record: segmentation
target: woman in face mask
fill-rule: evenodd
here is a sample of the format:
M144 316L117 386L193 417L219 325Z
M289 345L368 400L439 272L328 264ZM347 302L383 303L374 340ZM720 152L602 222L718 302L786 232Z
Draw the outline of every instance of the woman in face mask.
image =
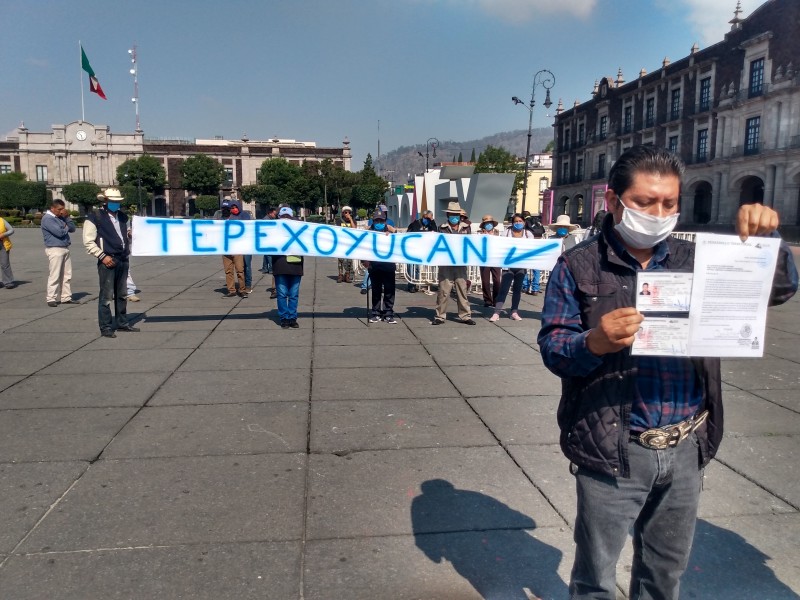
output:
M496 299L494 312L488 321L496 322L499 318L508 294L509 290L512 290L512 303L510 317L513 320L523 320L518 311L522 289L522 284L527 270L523 268L512 268L503 270L501 286L499 294ZM511 219L511 226L506 230L505 235L509 237L521 239L534 239L534 235L530 230L526 229L524 216L516 212Z
M500 267L491 267L483 266L479 269L481 280L484 303L484 307L494 307L496 300L500 293L502 272ZM492 216L488 214L483 216L479 227L478 234L488 235L499 236L498 223Z

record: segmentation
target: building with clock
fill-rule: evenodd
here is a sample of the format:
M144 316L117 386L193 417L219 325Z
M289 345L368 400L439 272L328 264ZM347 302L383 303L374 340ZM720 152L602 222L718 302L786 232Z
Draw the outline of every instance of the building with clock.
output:
M239 140L212 139L180 140L149 139L140 131L133 133L113 133L106 125L97 125L84 121L76 121L65 125L54 125L49 132L31 132L23 124L4 141L0 141L0 174L15 171L25 173L30 181L45 182L56 198L60 196L63 186L82 181L93 182L102 187L116 185L116 168L125 161L146 153L160 160L167 173L167 184L162 193L156 195L146 213L161 216L182 216L187 214L190 202L190 194L181 187L180 165L185 159L196 154L206 154L220 161L227 174L221 193L228 195L243 186L256 183L256 173L265 159L281 157L292 163L319 162L327 158L349 171L351 167L350 143L346 138L341 147L318 147L315 142L301 142L289 139L250 140L245 136Z
M557 112L555 123L554 184L550 203L545 210L553 220L558 214L569 214L572 221L588 225L597 210L603 208L607 174L617 156L635 144L653 144L671 149L682 157L687 166L682 189L680 226L685 229L729 227L741 203L761 202L778 210L788 230L800 225L800 35L800 3L796 0L768 0L743 19L738 4L729 31L722 41L701 51L695 44L689 55L674 62L666 58L652 74L642 70L634 81L626 82L621 71L596 82L591 100Z

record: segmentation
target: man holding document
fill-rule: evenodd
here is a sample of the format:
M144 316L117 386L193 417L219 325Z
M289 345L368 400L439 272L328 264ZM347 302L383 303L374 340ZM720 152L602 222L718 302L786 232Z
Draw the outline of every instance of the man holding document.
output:
M632 353L633 344L652 344L659 330L647 331L647 319L637 306L665 320L663 331L685 328L689 340L694 300L695 244L670 237L677 222L684 164L675 154L650 146L636 146L625 152L612 167L605 197L609 209L600 234L563 253L549 279L538 341L545 365L562 379L562 395L558 413L561 446L576 478L578 502L575 530L576 554L570 581L570 598L616 598L616 564L629 532L633 528L634 554L629 598L678 598L680 578L686 567L693 539L703 467L714 457L723 436L721 379L719 355L710 354L708 339L746 338L748 351L757 335L738 325L734 337L710 317L718 302L703 292L704 307L697 319L702 352L692 353L689 341L662 343L657 351ZM743 269L754 298L763 291L772 305L785 302L797 291L798 275L789 248L770 239L777 236L778 213L760 204L746 204L738 210L736 231L741 241L729 236L715 236L727 244L744 245L742 264L753 265L753 271ZM759 255L772 242L775 254ZM708 274L705 270L695 276L695 282ZM649 294L641 294L645 282Z

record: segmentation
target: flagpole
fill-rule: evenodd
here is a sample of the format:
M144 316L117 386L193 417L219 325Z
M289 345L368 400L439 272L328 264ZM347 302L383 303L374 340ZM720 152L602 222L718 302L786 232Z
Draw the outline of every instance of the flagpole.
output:
M82 45L79 39L79 64L81 64L80 73L81 102L82 119L80 120L83 122L85 121L84 98L84 94L82 76L83 71L82 66Z

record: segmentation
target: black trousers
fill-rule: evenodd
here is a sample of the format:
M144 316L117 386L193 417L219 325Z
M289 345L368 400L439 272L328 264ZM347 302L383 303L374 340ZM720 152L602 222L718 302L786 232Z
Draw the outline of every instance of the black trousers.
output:
M375 269L370 269L369 272L372 289L372 305L371 316L377 316L386 317L393 316L393 308L395 297L396 282L395 281L395 271L391 271ZM383 306L381 307L381 298Z

